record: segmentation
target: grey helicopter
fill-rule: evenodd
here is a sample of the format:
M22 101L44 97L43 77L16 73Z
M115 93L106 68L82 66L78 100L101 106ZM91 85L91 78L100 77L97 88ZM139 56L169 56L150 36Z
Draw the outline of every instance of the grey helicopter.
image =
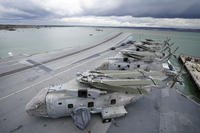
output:
M140 45L136 45L137 43L135 45L131 46L128 48L120 51L124 57L131 58L135 61L136 60L142 60L149 61L154 60L158 59L156 60L161 60L168 57L171 53L171 46L174 44L172 43L173 44L166 43L163 45L164 44L157 45L162 47L161 50L156 50L155 48L153 52L150 44L149 48L145 47L147 46Z
M31 116L47 117L52 118L56 118L68 116L71 116L76 126L81 129L85 129L88 125L91 118L91 114L100 113L102 118L102 122L109 122L112 118L124 116L127 112L125 106L132 102L133 102L140 98L144 95L151 91L152 88L154 88L163 83L163 81L172 87L179 81L179 76L173 67L165 64L163 67L165 67L164 71L159 71L158 73L151 71L147 72L142 70L134 71L132 73L123 71L98 71L94 70L84 74L79 74L77 78L80 84L76 82L63 84L62 85L50 86L43 89L26 105L26 112ZM171 76L166 77L166 73L170 74Z
M169 54L163 58L161 59L150 59L150 58L147 60L141 59L137 60L133 59L130 57L123 56L123 54L119 53L113 58L109 58L100 65L101 66L96 67L96 70L129 70L142 69L146 71L155 70L153 71L165 69L166 67L172 70L174 70L172 65L169 60L173 55L176 58L175 52L179 49L177 47L172 53L170 48L169 50Z
M103 90L110 91L118 91L128 93L134 93L138 89L145 89L149 91L153 88L163 88L169 86L170 86L170 84L174 82L179 82L182 86L182 80L179 78L180 72L179 73L175 71L174 72L164 71L163 72L159 71L154 71L148 72L141 70L136 70L134 71L90 71L80 74L79 72L77 79L78 82L92 86Z
M143 93L140 92L147 92L141 89L130 94L120 93L119 91L110 93L106 91L99 90L95 88L91 88L85 87L77 89L77 84L73 87L69 87L69 83L55 86L51 86L43 89L26 105L26 112L31 116L45 117L54 118L58 118L67 116L71 116L75 125L80 129L85 129L88 125L91 118L91 114L95 114L97 113L101 114L102 122L110 122L112 118L124 116L127 112L125 108L126 105L131 103L142 97Z
M149 39L146 39L146 41L135 42L131 44L135 44L133 45L129 48L127 49L131 50L138 51L143 51L158 52L162 52L166 50L175 44L173 43L170 44L170 40L172 40L168 38L162 42L160 42L160 43L153 40L149 41Z
M136 41L135 42L131 41L128 41L127 44L133 44L128 48L124 50L126 51L143 51L156 52L160 52L160 53L165 51L167 49L174 45L174 43L170 43L170 40L172 39L168 39L168 38L162 42L157 42L153 40L149 41L147 41L148 39L145 41L138 41L140 42Z
M167 62L168 64L168 68L169 66L171 70L172 69L171 64L169 60L172 56L176 57L175 53L178 49L179 47L176 48L172 53L171 48L171 47L173 44L174 43L169 44L170 39L168 39L162 43L155 43L154 45L157 46L162 47L162 50L158 50L157 53L161 53L164 52L166 53L164 57L160 59L161 58L152 57L154 56L151 57L152 54L154 55L155 52L149 51L149 49L143 49L140 53L146 56L144 57L146 58L140 58L140 56L135 57L137 56L132 57L132 55L126 55L129 53L134 52L138 49L134 46L138 44L136 42L132 43L132 45L124 50L121 50L116 56L109 58L99 66L95 69L98 70L129 70L142 69L146 71L155 70L159 70L163 69L163 66L167 66L166 64L162 64ZM122 52L124 51L129 51L124 55ZM144 52L146 52L151 53L151 54L147 54L145 55ZM147 45L153 45L153 44L152 43L153 39L150 44ZM142 42L140 42L141 44L139 45L142 45Z

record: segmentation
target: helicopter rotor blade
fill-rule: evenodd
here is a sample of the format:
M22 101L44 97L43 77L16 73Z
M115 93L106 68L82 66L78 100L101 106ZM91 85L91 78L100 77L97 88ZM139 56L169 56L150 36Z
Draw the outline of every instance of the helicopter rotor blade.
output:
M174 45L176 43L172 43L168 46L170 47Z
M173 53L175 54L175 52L181 47L176 47L176 48Z
M171 53L171 48L169 46L169 51L170 55L174 57L175 58L177 58L177 55L174 53L180 48L178 47L172 52Z
M174 54L173 53L174 58L176 58L178 57Z
M167 39L165 41L168 46L169 46L169 43L171 39L167 37Z
M153 82L154 85L157 85L155 81L149 76L148 76L142 71L138 70L138 72L139 72L145 77L149 79Z
M177 81L175 79L170 87L171 88L173 88Z

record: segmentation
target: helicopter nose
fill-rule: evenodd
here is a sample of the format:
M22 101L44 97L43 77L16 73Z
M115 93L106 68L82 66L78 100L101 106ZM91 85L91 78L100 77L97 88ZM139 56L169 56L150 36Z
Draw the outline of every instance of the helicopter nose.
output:
M35 102L35 103L32 101L31 101L26 105L25 109L28 115L33 116L46 116L46 112L45 114L46 110L45 112L46 109L45 104L44 104L41 102Z
M30 102L26 105L25 109L28 115L33 116L37 115L36 114L36 110L37 110L36 104L34 104Z
M47 96L48 89L44 88L46 89L43 89L26 105L25 109L28 115L33 116L42 116L46 117L49 115L47 115L46 100L46 94Z

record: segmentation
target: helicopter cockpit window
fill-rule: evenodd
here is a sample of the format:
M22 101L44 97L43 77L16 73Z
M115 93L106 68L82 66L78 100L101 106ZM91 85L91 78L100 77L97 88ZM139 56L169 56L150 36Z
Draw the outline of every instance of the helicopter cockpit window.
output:
M73 104L68 104L68 108L73 108Z
M165 56L165 53L163 53L163 56Z
M128 58L123 58L124 63L125 62L128 62Z
M116 99L111 99L110 103L111 105L116 104Z
M88 93L87 90L78 90L78 97L87 98Z
M94 107L94 102L88 102L88 107Z
M174 69L172 65L170 64L168 65L170 70L173 71Z

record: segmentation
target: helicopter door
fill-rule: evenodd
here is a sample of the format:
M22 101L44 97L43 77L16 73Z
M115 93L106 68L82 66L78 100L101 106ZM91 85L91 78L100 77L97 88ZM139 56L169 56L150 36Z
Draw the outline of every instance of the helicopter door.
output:
M87 98L88 92L86 89L81 89L83 90L78 90L78 97Z

